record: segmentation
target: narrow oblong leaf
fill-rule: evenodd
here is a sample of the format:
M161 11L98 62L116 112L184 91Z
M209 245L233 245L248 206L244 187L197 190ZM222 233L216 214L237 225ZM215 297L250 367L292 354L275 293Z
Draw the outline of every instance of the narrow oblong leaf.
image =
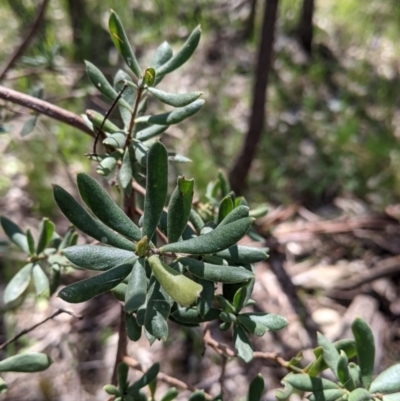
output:
M9 303L15 300L25 291L29 284L31 277L33 267L33 263L29 263L20 270L18 272L10 281L7 285L4 292L4 302Z
M211 308L204 316L200 316L197 308L184 308L178 307L171 315L176 321L184 323L196 325L208 321L215 320L219 318L220 310L215 308Z
M249 217L248 218L244 218L223 226L219 226L214 230L208 233L195 238L180 242L168 244L160 248L160 253L170 252L194 254L194 255L215 253L223 250L233 245L243 237L251 226L253 219Z
M160 369L159 363L155 363L145 372L141 378L130 386L129 386L127 390L128 394L134 394L142 388L148 385L154 380L155 380L159 372L159 367Z
M253 278L250 282L245 285L241 286L235 293L233 297L232 302L234 306L238 312L245 306L246 306L249 300L254 287L254 283L255 281ZM227 285L223 287L223 293L225 297L225 295Z
M361 401L368 400L373 398L371 393L367 390L363 388L358 388L349 393L348 397L348 401Z
M214 293L215 289L214 287L214 283L210 281L198 278L197 281L203 288L198 299L197 300L197 306L199 315L203 317L207 314L210 309L211 309L214 297Z
M88 278L70 285L62 289L58 294L59 297L65 301L71 303L78 303L86 301L110 290L117 286L120 283L128 276L132 268L132 262L126 262L96 276Z
M151 125L150 127L140 130L136 133L136 139L140 140L141 141L146 141L159 135L165 131L168 127L168 125Z
M278 400L279 401L285 401L289 399L294 390L292 386L284 380L281 382L284 384L285 388L282 390L277 390L275 393L275 395Z
M131 196L132 192L132 184L133 174L131 158L131 153L130 148L127 148L124 153L121 165L119 171L118 175L119 181L126 195Z
M118 232L135 241L137 241L141 238L142 234L140 230L136 225L111 198L98 182L89 176L83 173L79 173L77 177L77 182L80 194L83 200L98 218L109 227Z
M9 219L1 215L0 220L3 229L5 233L11 241L24 251L25 253L29 254L29 248L26 235L23 232L19 226Z
M190 306L198 297L202 290L202 286L179 273L163 262L162 262L158 256L154 255L148 258L150 266L154 275L171 298L175 300L179 304L183 306Z
M400 401L400 392L396 392L398 393L386 394L388 395L383 395L381 399L383 400L381 401Z
M157 75L160 77L158 81L165 75L173 71L178 68L182 65L190 58L197 47L200 40L201 34L201 30L200 26L197 26L183 45L180 50L167 61L158 68L156 70Z
M146 192L144 206L143 231L143 236L147 236L151 240L158 224L166 201L168 185L168 155L165 146L160 142L155 142L151 147L148 153L147 160Z
M218 265L207 263L203 261L198 260L186 257L181 257L183 258L179 258L179 262L190 272L197 277L216 282L228 283L229 284L244 282L249 280L254 277L253 273L242 267Z
M92 122L93 126L98 129L103 125L102 129L106 132L111 133L121 132L121 128L120 128L113 123L108 119L105 122L104 119L106 117L94 110L88 109L90 110L86 110L86 115L88 118L90 122Z
M0 362L0 372L36 372L45 370L51 365L52 361L46 354L40 353L22 353L5 359Z
M177 242L182 234L187 224L191 208L193 196L194 180L192 179L188 180L180 176L177 181L177 185L171 196L168 207L167 224L168 242Z
M310 377L308 374L298 373L295 374L291 373L286 376L284 380L290 384L290 385L299 390L306 391L310 391L314 392L331 389L338 389L339 387L337 384L327 379L316 377Z
M327 340L325 336L318 332L317 337L318 345L322 347L323 351L323 358L328 367L332 370L332 371L337 377L337 367L339 359L339 353L332 343Z
M36 251L37 254L39 254L44 251L44 250L49 244L53 236L55 229L54 223L53 223L48 219L46 218L42 220L40 230L38 243Z
M7 392L8 387L6 382L0 377L0 394L3 394Z
M341 350L340 353L338 362L337 367L337 376L343 385L347 390L351 391L355 389L355 386L349 371L348 363L349 363L347 356L345 352Z
M156 70L168 61L173 55L173 53L171 48L167 41L165 41L160 45L159 45L154 54L152 58L151 64L152 68L153 66Z
M137 123L143 122L144 123L163 125L169 125L176 124L182 121L198 112L204 104L204 100L199 99L186 106L178 108L170 112L154 115L138 117L135 121Z
M31 255L35 255L35 243L31 230L28 228L26 232L27 241L29 250L29 254Z
M388 368L382 372L375 378L371 384L370 388L370 392L374 393L378 392L383 393L391 393L400 391L400 364L395 364Z
M232 210L219 224L219 226L223 226L224 225L229 224L238 220L249 216L249 208L246 206L241 205Z
M247 401L260 401L263 393L265 385L263 376L259 373L251 382L249 388L247 397Z
M126 140L126 133L120 131L110 135L105 139L101 142L105 145L108 145L113 147L117 149L121 149L124 147Z
M107 80L101 71L93 64L88 61L85 61L86 66L86 70L88 77L92 84L96 87L99 92L109 99L114 100L117 98L118 94L112 86ZM131 107L124 99L120 98L118 102L120 105L126 108L131 111L132 111Z
M74 225L86 234L96 239L101 242L120 248L128 250L134 250L134 244L127 239L122 237L114 232L87 212L70 194L58 185L53 185L54 196L57 204L63 213L69 220Z
M205 224L203 220L197 212L193 209L191 209L189 217L190 222L192 223L198 235L201 231Z
M307 398L311 401L334 401L346 394L346 391L342 389L329 389L327 390L319 391L315 392Z
M125 320L128 338L132 341L137 341L140 339L142 330L141 326L137 323L136 317L131 314L125 313Z
M119 301L124 303L126 290L127 288L127 284L123 282L122 282L119 284L111 290L111 294Z
M112 10L110 15L108 24L110 33L112 40L120 55L121 55L128 66L136 76L138 79L141 75L141 73L139 65L135 55L131 47L127 37L121 21L116 13Z
M124 262L135 258L136 256L134 252L110 247L94 245L79 245L75 246L72 246L63 250L63 255L71 262L75 265L88 270L107 270Z
M248 331L257 336L261 336L265 334L266 331L277 331L282 329L287 326L288 322L285 318L279 315L274 314L256 313L244 313L237 316L238 320Z
M224 218L230 213L231 213L234 207L232 197L229 195L222 199L219 205L218 211L217 224L221 223ZM248 216L243 216L246 217Z
M353 322L351 327L355 340L357 353L358 363L360 367L361 377L362 382L367 390L372 382L374 368L375 354L375 347L373 334L371 329L367 323L363 319L356 317Z
M246 246L238 245L234 245L226 249L215 254L216 255L229 261L236 264L251 264L259 262L265 260L268 256L266 252L268 248L258 248Z
M192 394L188 400L189 401L206 401L206 397L205 396L204 391L200 390L193 393Z
M39 115L35 114L27 119L27 121L25 122L21 131L20 134L21 137L24 137L28 135L33 131L35 127L37 122L38 116Z
M253 350L250 342L246 334L242 328L238 325L234 325L233 330L233 337L235 349L238 356L246 362L250 362L253 358Z
M127 288L125 295L125 301L124 310L127 312L131 312L135 311L140 307L145 304L146 300L147 288L147 280L145 266L145 258L140 258L134 263L131 274L129 277Z
M37 296L38 295L49 296L50 290L50 285L49 280L47 276L39 264L36 263L33 267L32 271L32 275L34 282Z
M171 401L175 399L179 394L179 393L175 387L173 387L168 389L161 399L161 401Z
M162 91L155 88L149 87L148 90L152 95L162 102L169 105L176 107L183 107L193 102L199 98L202 94L202 92L194 92L182 94L172 93Z

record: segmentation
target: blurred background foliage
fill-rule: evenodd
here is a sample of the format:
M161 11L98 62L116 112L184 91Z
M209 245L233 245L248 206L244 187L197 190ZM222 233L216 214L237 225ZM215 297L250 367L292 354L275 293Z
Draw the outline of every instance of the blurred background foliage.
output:
M313 209L332 203L337 196L357 197L379 210L400 200L400 79L400 3L395 0L372 0L368 2L353 0L315 0L314 33L311 55L304 51L298 41L298 26L303 0L279 0L273 64L268 86L267 119L256 159L252 166L247 197L254 203L267 201L277 204L302 203ZM123 63L117 56L107 32L107 18L111 7L119 14L132 42L141 65L145 67L154 49L165 39L177 48L197 24L202 24L203 37L198 50L180 75L172 74L159 88L171 91L203 90L206 103L201 112L188 121L172 128L166 136L166 143L172 149L191 158L194 163L176 166L179 172L196 178L196 188L202 191L218 169L229 171L238 152L247 129L251 102L254 67L264 0L151 0L144 2L136 0L51 0L47 9L45 19L29 48L8 73L2 84L25 93L36 93L39 86L43 88L43 98L61 107L79 114L90 108L105 112L109 106L108 101L94 92L85 75L83 60L87 59L96 64L110 78ZM0 150L2 160L0 174L0 196L4 196L15 186L23 186L32 201L32 209L36 217L55 214L50 184L65 176L67 181L78 171L90 169L90 163L82 156L91 148L91 138L70 127L40 116L32 136L21 137L20 132L30 113L2 103L0 111ZM0 3L0 67L18 44L22 33L32 22L40 2L36 0L7 0ZM251 7L256 4L254 22L251 17Z

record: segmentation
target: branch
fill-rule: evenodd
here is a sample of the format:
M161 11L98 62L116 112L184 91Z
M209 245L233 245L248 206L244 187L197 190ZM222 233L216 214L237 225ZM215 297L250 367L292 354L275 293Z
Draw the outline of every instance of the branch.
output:
M44 17L46 8L50 0L43 0L43 1L39 9L35 19L32 25L24 38L21 43L10 57L0 72L0 81L3 80L8 71L14 64L20 56L24 53L26 49L29 45L31 41L35 36L37 32Z
M93 137L95 136L92 130L88 127L80 116L45 101L22 93L2 86L0 86L0 98L10 102L16 104L29 108L41 114L43 114L54 119L65 123L80 130L85 133Z
M48 317L46 318L42 321L34 325L27 329L22 330L22 331L2 344L0 346L0 350L4 349L5 347L11 343L16 341L17 340L22 336L32 331L36 328L57 316L63 313L66 313L78 319L82 319L83 318L81 315L77 315L72 312L62 309L58 309L58 310Z
M158 379L172 386L174 386L183 390L192 391L190 392L203 391L186 384L186 383L175 378L160 372L157 376ZM142 372L146 371L141 365L141 364L131 357L125 356L122 360L131 368ZM205 400L213 400L213 397L209 394L204 392Z
M111 380L111 384L116 385L118 384L118 367L119 363L123 361L124 355L126 355L127 349L127 333L125 321L125 314L123 306L121 304L120 319L118 334L119 335L118 342L116 356L114 367Z

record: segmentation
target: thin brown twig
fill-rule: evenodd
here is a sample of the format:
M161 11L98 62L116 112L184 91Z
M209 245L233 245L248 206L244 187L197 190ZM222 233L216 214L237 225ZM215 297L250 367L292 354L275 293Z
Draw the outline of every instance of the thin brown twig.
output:
M9 70L15 63L18 59L25 51L36 34L44 17L46 8L50 0L43 0L43 1L39 9L35 19L29 30L24 38L21 43L7 61L4 66L0 72L0 81L3 80Z
M59 315L63 313L66 313L78 319L82 319L83 318L81 315L77 315L72 312L68 311L64 309L60 308L51 315L46 318L42 321L34 325L27 329L25 329L2 344L0 346L0 350L4 349L6 346L17 340L22 336L32 331L41 325L42 325L48 321Z
M180 380L160 372L157 376L158 379L172 386L174 386L183 390L192 391L190 392L202 391L192 386L191 386ZM145 370L138 361L130 357L126 356L122 360L131 368L139 371L144 372ZM204 391L204 396L206 400L211 400L214 398L209 394Z
M88 127L80 116L52 104L48 102L22 93L2 86L0 86L0 98L10 102L16 104L29 108L37 112L45 115L54 119L65 123L80 130L85 133L93 137L94 137L94 132Z

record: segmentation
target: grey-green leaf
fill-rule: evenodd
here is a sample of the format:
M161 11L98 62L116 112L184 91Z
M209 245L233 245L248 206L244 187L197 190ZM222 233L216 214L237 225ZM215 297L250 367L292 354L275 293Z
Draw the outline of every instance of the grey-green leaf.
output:
M371 393L367 390L363 388L358 388L349 393L348 397L348 401L361 401L368 400L373 398Z
M351 377L348 365L349 362L347 356L345 352L341 350L340 352L339 359L337 365L337 376L343 385L347 390L351 391L355 389L355 386L352 377Z
M232 266L217 265L208 263L198 260L186 257L179 258L179 261L187 270L197 277L216 282L228 283L229 284L244 282L249 280L254 277L253 273L242 267Z
M139 117L134 121L137 123L142 122L152 124L165 125L169 125L176 124L182 121L198 112L204 104L204 100L199 99L186 106L177 108L170 112L154 115L145 116Z
M121 149L123 148L126 141L126 134L123 132L119 131L110 135L105 139L101 142L105 145L108 145L113 147L117 149Z
M131 148L128 147L125 151L123 156L122 163L120 167L118 175L119 181L126 195L130 197L132 193L132 186L133 172L131 158Z
M98 218L109 227L118 232L135 241L138 241L141 237L141 231L136 225L118 206L96 180L83 173L77 175L77 180L79 191L83 200Z
M129 277L127 289L125 295L125 301L124 310L127 312L132 312L137 310L140 306L144 305L146 301L147 287L147 280L145 266L145 258L140 258L134 263L132 271Z
M45 218L44 218L41 223L39 238L37 247L36 251L38 255L39 254L44 251L44 250L49 244L53 236L55 229L54 223L52 223L49 219Z
M232 211L234 207L233 203L232 196L228 195L222 199L219 205L218 209L217 224L221 223L228 214ZM246 217L248 216L243 216Z
M282 316L275 314L257 313L244 313L239 315L238 318L239 322L243 324L252 333L258 336L262 336L267 331L277 331L287 327L288 321Z
M139 130L136 134L136 139L140 140L141 141L146 141L155 137L159 135L165 131L168 127L168 125L151 125L150 127Z
M31 255L35 255L35 243L31 230L28 228L26 232L27 241L29 250L29 254Z
M0 362L0 372L36 372L45 370L51 365L52 361L48 356L42 353L22 353L5 359Z
M117 14L112 10L108 23L109 27L109 31L113 42L118 51L128 66L136 76L138 79L141 75L140 68L138 62L129 42L122 24Z
M246 246L238 245L234 245L229 248L219 252L216 255L229 261L236 264L250 264L260 262L267 258L267 254L266 252L267 248L258 248Z
M315 392L330 389L338 389L339 387L337 384L327 379L316 377L311 377L307 374L300 373L298 374L294 374L290 373L292 374L287 375L284 380L290 384L290 385L299 390L306 391L310 391Z
M64 249L63 253L70 262L82 268L90 270L107 270L128 260L136 258L135 252L110 247L93 245L77 245Z
M127 239L122 237L114 232L87 212L70 194L58 185L53 186L54 195L56 202L63 213L69 220L69 221L86 234L104 243L120 248L128 250L134 250L134 244Z
M194 180L192 179L188 180L180 176L177 181L177 185L171 196L168 207L167 225L168 241L170 242L177 242L182 234L187 224L191 208L193 196Z
M50 290L50 285L48 277L42 269L40 265L36 263L33 267L32 271L32 275L34 282L37 296L38 295L39 296L43 295L44 296L49 296Z
M375 378L371 384L370 388L370 392L374 393L378 392L383 393L391 393L400 391L400 363L391 366L382 372Z
M211 308L204 316L200 316L197 308L186 308L178 307L171 315L176 321L181 322L185 324L189 324L194 325L204 322L218 319L221 311L215 308Z
M128 276L132 269L132 262L126 262L122 264L93 277L72 284L62 289L58 294L59 297L65 301L71 303L78 303L86 301L94 297L111 290L124 280Z
M328 367L332 370L332 371L337 377L337 367L339 359L339 353L332 343L327 340L325 336L318 332L317 337L318 345L322 347L323 351L323 358Z
M155 142L151 147L148 153L147 162L146 193L144 207L143 232L143 236L147 236L150 240L153 236L160 219L167 196L168 182L168 155L165 146L160 142Z
M137 341L140 339L142 330L141 326L137 323L136 317L131 314L125 313L125 320L128 338L132 341Z
M346 391L342 389L327 389L329 390L318 391L314 392L308 397L310 401L334 401L346 394Z
M398 393L386 394L388 395L383 395L381 399L383 400L381 401L400 401L400 392L396 392Z
M38 115L36 114L32 116L28 118L29 119L25 122L21 131L20 134L21 137L24 137L30 134L34 129L35 128L38 117Z
M151 63L150 63L153 68L157 70L160 67L168 61L173 55L172 49L168 43L168 42L164 41L156 50L153 56Z
M13 221L1 215L0 220L1 224L4 231L11 241L24 251L25 253L29 254L29 248L26 235L23 232L20 227L16 225Z
M148 90L152 95L162 102L169 105L176 107L183 107L193 102L199 98L202 94L202 92L194 92L182 94L172 93L162 91L155 88L149 87Z
M223 226L219 226L214 230L208 233L195 238L180 242L168 244L160 248L160 252L164 253L167 252L186 253L191 254L209 254L221 251L233 245L244 236L253 222L253 218L247 217L249 218L243 218L232 223Z
M33 263L29 263L23 267L10 281L7 285L5 289L4 296L4 302L9 303L15 300L25 291L29 284L31 277L33 267Z
M246 334L242 328L238 325L234 325L233 332L233 338L236 352L238 356L246 362L250 362L253 358L253 350L250 342Z
M99 129L101 127L102 123L103 125L103 131L111 133L121 132L121 128L120 128L114 124L108 119L103 123L104 120L104 118L106 117L94 110L86 110L86 115L95 128Z
M241 205L231 211L219 224L219 226L223 226L224 225L229 224L238 220L249 216L249 209L247 206Z

